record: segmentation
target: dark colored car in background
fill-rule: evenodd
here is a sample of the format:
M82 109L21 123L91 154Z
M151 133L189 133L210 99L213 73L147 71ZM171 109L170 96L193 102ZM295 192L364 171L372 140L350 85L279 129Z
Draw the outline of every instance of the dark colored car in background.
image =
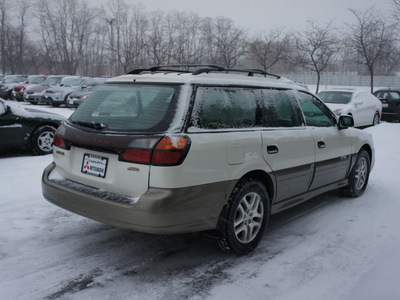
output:
M400 119L400 89L379 89L373 93L382 103L382 115L381 119L385 121L399 121Z
M7 149L22 148L32 150L33 153L39 155L48 154L52 153L54 134L56 129L66 117L56 114L30 108L27 106L17 104L17 103L0 99L0 153Z

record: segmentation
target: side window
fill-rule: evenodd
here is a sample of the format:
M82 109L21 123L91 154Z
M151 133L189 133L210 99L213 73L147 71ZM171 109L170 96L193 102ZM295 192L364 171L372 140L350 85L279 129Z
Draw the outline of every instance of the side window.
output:
M294 96L291 92L287 91L279 90L263 90L263 125L267 127L296 127L301 126L301 113L298 108L296 100Z
M335 126L336 122L336 118L326 106L320 101L316 98L308 94L299 91L298 96L299 102L305 118L307 126L324 127L330 127Z
M256 91L249 89L233 88L211 87L199 87L196 92L195 103L192 116L192 125L199 128L212 129L239 128L250 128L255 126L256 122Z

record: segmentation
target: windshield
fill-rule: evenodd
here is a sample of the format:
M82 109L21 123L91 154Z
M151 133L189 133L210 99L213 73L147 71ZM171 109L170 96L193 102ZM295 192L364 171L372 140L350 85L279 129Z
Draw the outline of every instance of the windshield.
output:
M318 95L325 103L340 104L348 104L350 101L353 93L351 92L333 91L329 91L331 92L322 92L318 93Z
M37 77L35 78L30 82L34 84L39 84L43 82L46 78L44 77Z
M120 84L107 84L100 85L95 90L78 108L71 116L69 120L72 123L83 126L105 130L111 130L141 132L148 132L152 133L165 131L169 128L175 113L175 108L179 91L179 86L142 85Z
M63 86L67 87L78 86L84 81L86 80L82 78L66 78L66 79L62 81Z
M40 84L47 86L52 86L57 84L62 78L63 77L50 77L48 78Z
M16 76L6 76L4 79L4 83L10 83L14 82L14 81L16 78Z
M18 83L23 82L29 77L27 76L21 75L23 76L17 76L13 82L17 82Z

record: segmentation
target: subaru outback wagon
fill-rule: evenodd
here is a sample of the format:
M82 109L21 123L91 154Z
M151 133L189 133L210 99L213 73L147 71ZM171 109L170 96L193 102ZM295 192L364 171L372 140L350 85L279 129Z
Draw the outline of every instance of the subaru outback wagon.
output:
M340 188L346 196L357 197L364 193L374 161L374 148L371 136L360 130L351 128L354 123L351 116L335 116L320 99L289 80L258 70L228 69L213 65L209 66L167 66L133 70L129 74L111 79L89 96L56 132L54 142L54 162L45 169L42 179L43 195L51 202L68 210L104 223L146 233L169 234L214 230L222 248L237 254L244 254L253 250L259 243L271 215L293 206L327 191Z

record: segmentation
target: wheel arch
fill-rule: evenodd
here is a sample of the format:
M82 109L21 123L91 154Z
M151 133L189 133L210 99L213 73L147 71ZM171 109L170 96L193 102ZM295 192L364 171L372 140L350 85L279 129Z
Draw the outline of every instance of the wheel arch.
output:
M271 205L275 194L275 187L274 182L270 175L266 172L262 170L253 170L244 175L238 182L245 179L250 178L258 179L265 187L267 191L270 203Z
M372 163L373 157L373 151L370 145L369 144L365 144L360 148L359 153L361 150L365 150L368 153L370 161L370 163Z

